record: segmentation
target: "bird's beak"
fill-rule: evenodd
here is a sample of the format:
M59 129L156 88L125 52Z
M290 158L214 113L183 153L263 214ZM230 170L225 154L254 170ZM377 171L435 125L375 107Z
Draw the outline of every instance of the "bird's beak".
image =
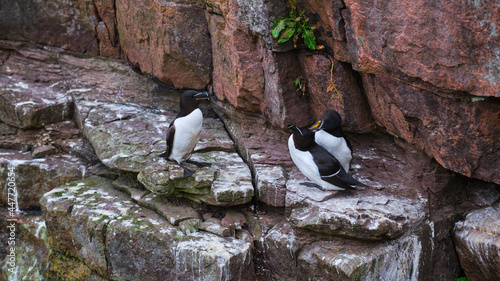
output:
M316 131L317 131L321 129L323 123L322 120L319 120L316 124L308 128L311 130Z
M208 92L201 92L197 94L194 96L196 100L210 100L210 98L211 94L207 91Z
M294 133L297 132L301 134L302 136L303 134L301 130L301 128L300 128L295 125L288 125L286 126L294 132Z

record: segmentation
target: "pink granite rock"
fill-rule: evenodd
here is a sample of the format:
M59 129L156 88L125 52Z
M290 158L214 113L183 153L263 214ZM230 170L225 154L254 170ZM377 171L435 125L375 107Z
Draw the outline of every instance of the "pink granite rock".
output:
M364 86L372 112L377 123L387 128L388 132L409 142L415 144L429 155L435 158L444 167L467 176L493 182L500 183L500 178L497 171L500 164L500 146L497 142L500 138L500 107L498 103L480 99L476 100L467 95L460 98L450 98L442 94L432 93L383 76L363 75Z
M351 69L345 64L334 59L329 58L327 55L315 53L300 53L299 58L305 77L306 88L314 118L318 120L326 110L333 109L340 113L343 118L343 126L347 131L362 132L367 132L375 128L369 107L364 98ZM330 86L331 83L339 91L340 95Z
M465 1L453 2L441 1L431 3L423 0L411 1L384 1L365 0L361 1L345 0L346 9L342 13L345 24L347 41L354 69L366 73L389 75L428 89L437 88L456 91L465 91L478 96L500 96L500 78L499 55L500 49L499 32L500 10L496 1Z
M211 45L207 22L204 10L194 4L180 5L170 5L166 2L147 0L148 1L117 0L116 5L116 13L120 43L123 51L127 57L134 65L139 67L143 73L155 76L165 83L173 84L177 88L190 88L201 89L206 87L210 81L210 76L212 64Z
M84 27L82 23L81 13L74 1L64 0L57 0L48 2L32 0L25 1L3 1L0 10L0 39L7 40L28 41L79 52L83 52L97 54L98 48L98 44L93 32Z
M216 15L210 15L210 32L212 36L213 70L213 89L219 100L226 99L234 106L243 110L250 111L260 111L264 100L264 72L261 63L262 57L254 38L229 24L225 22L223 17Z
M118 39L118 35L116 23L116 17L115 0L92 1L86 0L77 0L75 2L81 14L81 20L85 27L94 33L97 37L99 48L99 55L107 57L120 58L120 49Z

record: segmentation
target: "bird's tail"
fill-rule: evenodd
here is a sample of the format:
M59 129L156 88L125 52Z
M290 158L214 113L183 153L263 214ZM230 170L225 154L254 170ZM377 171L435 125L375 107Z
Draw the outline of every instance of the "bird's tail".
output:
M344 181L350 185L364 187L368 187L367 185L362 183L355 179L350 175L342 169L342 172L339 173L339 178L340 178Z

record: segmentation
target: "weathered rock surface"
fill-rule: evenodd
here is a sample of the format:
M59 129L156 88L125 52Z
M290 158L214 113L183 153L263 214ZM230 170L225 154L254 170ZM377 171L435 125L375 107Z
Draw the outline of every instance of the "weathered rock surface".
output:
M68 184L45 194L41 201L48 229L50 245L53 253L48 274L53 277L68 275L64 270L72 267L58 256L71 257L74 263L73 268L80 266L87 270L81 270L79 278L94 277L92 278L138 279L142 278L154 280L165 278L175 280L198 278L202 280L213 277L218 280L252 280L253 272L253 263L249 243L235 239L225 240L215 235L202 232L187 235L156 214L133 203L122 193L112 188L112 181L95 177L82 181Z
M48 155L55 154L57 150L56 147L55 147L51 145L42 145L44 146L39 146L34 148L32 153L32 157L35 158L41 158Z
M17 129L4 131L4 134L0 135L0 183L3 188L0 202L8 203L9 192L14 193L5 185L9 167L13 168L18 196L17 200L18 208L22 210L39 208L39 200L44 193L65 183L84 178L89 174L88 168L89 164L96 160L92 148L88 146L88 142L80 136L79 132L72 120L48 125L36 130L29 130Z
M130 66L118 60L104 59L65 51L58 49L41 49L28 43L0 41L1 53L5 55L0 62L0 72L6 76L2 78L2 82L9 82L9 84L2 84L3 89L15 86L16 81L21 81L20 85L26 86L30 85L41 89L45 92L62 93L71 103L71 96L79 100L84 99L92 101L134 103L145 106L150 106L153 102L158 102L156 97L168 91L159 91L159 93L153 93L154 82L146 77L139 75L132 70ZM55 96L49 96L48 100L57 100ZM62 116L61 112L53 112L57 116ZM20 88L25 92L32 90ZM14 85L10 85L10 81L15 81ZM16 96L22 92L14 92Z
M9 193L14 192L8 189L6 179L9 172L8 167L14 167L15 180L17 191L17 203L19 209L39 208L39 201L44 193L63 184L86 177L87 168L86 163L79 158L68 154L59 154L47 156L44 158L33 159L30 153L4 149L0 149L0 184L3 188L1 200L4 204L8 203Z
M66 121L45 126L42 128L34 130L25 130L16 128L0 122L0 126L2 130L2 134L0 134L0 147L24 152L33 151L35 147L40 147L48 145L56 147L58 151L66 153L71 152L76 152L76 148L78 145L82 145L84 140L80 136L80 132L72 121Z
M500 278L500 214L497 203L497 208L489 207L473 211L467 215L464 221L457 222L453 231L455 243L461 266L470 280L495 280Z
M129 105L112 103L92 102L82 100L76 102L77 120L79 120L83 132L92 144L100 160L107 166L113 169L135 172L137 173L141 171L150 163L155 161L155 157L160 154L165 150L165 138L169 123L167 122L168 116L154 113L144 108L134 105ZM175 116L170 116L171 120Z
M59 122L70 119L73 113L71 97L60 91L49 87L40 87L37 84L26 81L14 76L2 76L0 79L0 110L0 120L10 125L20 128L39 128L45 125Z
M304 80L309 98L312 114L317 121L326 110L335 109L343 118L342 127L348 131L361 133L368 132L374 129L373 119L367 103L364 98L361 90L357 83L352 70L349 66L326 55L320 54L302 52L298 55L304 74ZM331 85L335 87L339 93L336 92Z
M201 89L206 87L210 81L210 73L212 65L210 36L204 10L194 2L187 1L182 3L174 4L167 2L149 0L141 2L126 0L117 0L116 5L116 15L120 44L124 53L131 62L140 68L143 73L149 74L157 77L164 82L172 84L177 88L190 88ZM141 25L134 24L141 21Z
M238 29L235 24L227 23L223 17L218 15L210 15L209 27L212 40L213 68L213 89L219 99L222 100L226 99L234 106L243 110L250 111L260 111L264 102L264 71L261 63L262 57L259 51L260 46L256 44L254 37Z
M422 245L417 236L407 236L394 241L372 244L359 244L355 241L345 241L319 242L308 245L303 248L298 258L298 265L301 276L297 280L419 280L423 279L419 266L422 261Z
M297 266L297 255L303 245L298 240L295 232L290 223L283 220L271 225L270 229L264 229L262 238L259 239L262 249L262 259L264 259L264 266L270 278L280 280L292 280L297 279L298 274L299 274ZM265 219L262 218L259 222L265 227Z
M147 208L153 210L165 219L171 224L177 226L182 222L186 220L195 219L199 219L200 215L197 211L190 206L181 202L177 202L173 200L170 200L170 198L161 196L149 192L136 201L139 205Z
M80 21L86 28L94 33L98 42L99 50L99 55L106 57L119 58L120 56L120 49L118 39L118 33L116 23L116 13L115 2L114 0L94 1L79 0L74 2L80 13Z
M254 164L253 166L255 173L255 179L256 199L268 205L273 206L285 206L286 194L286 183L287 175L285 171L282 167L273 165L265 164Z
M293 167L286 144L290 133L276 127L291 122L304 125L323 110L315 108L332 101L318 94L328 85L330 62L327 56L298 51L274 53L261 37L258 25L245 31L242 27L258 19L239 14L245 21L236 28L228 23L225 2L208 7L218 14L207 17L224 17L226 36L235 30L244 31L244 37L252 39L261 57L265 79L262 113L244 113L220 102L212 103L225 124L204 108L205 120L202 138L193 156L195 160L216 163L212 168L194 168L197 173L172 191L168 182L181 175L182 169L152 155L163 152L166 127L178 111L179 94L136 73L118 61L73 56L68 52L27 48L12 43L0 52L0 74L41 88L50 87L73 98L76 123L85 133L107 167L97 161L92 149L81 149L86 142L78 138L79 132L70 121L51 124L31 131L0 123L0 144L24 150L27 158L32 149L41 145L52 145L62 152L75 154L91 163L92 169L85 171L108 177L67 184L46 194L42 202L51 242L50 267L47 272L52 279L65 278L92 280L125 279L181 279L268 280L355 279L456 280L461 271L450 234L455 222L474 209L496 206L500 193L497 186L454 174L420 151L420 147L381 133L349 134L355 151L350 174L370 186L353 192L325 192L300 185L306 179ZM371 89L362 83L354 71L350 77L348 64L335 63L335 81L346 93L342 100L345 106L357 105ZM293 81L296 75L307 75L312 89L310 100L304 99L287 80ZM483 110L493 103L491 98L480 101L464 94L449 104L481 104L481 110L472 112L485 117ZM137 180L137 173L142 172L142 179L150 189L164 190L186 198L158 195L143 187ZM491 121L490 126L483 137L494 136L496 122ZM225 125L245 163L234 153L235 147L224 130ZM355 111L339 108L343 115L352 120ZM454 96L440 92L435 104ZM385 112L376 106L368 95L372 111ZM311 66L307 73L297 67L301 64ZM163 172L175 175L171 180L159 175ZM412 101L402 93L390 96ZM352 89L355 93L350 102L347 95ZM416 126L415 135L427 127ZM230 206L251 201L256 196L253 204ZM248 3L235 3L250 10ZM273 0L259 5L275 5ZM462 126L449 118L452 126ZM358 119L353 126L363 127ZM460 111L470 112L465 105Z
M370 192L357 191L353 194L335 194L335 192L325 192L313 187L304 186L290 179L287 183L287 206L291 211L289 219L294 226L330 235L362 240L383 240L399 238L410 230L412 226L421 224L425 216L425 201L420 201L383 194L370 194Z
M305 126L314 122L309 104L306 97L300 93L294 85L293 81L300 76L300 66L295 52L279 53L272 52L267 49L261 49L263 66L265 78L264 102L262 105L262 115L272 124L278 127L285 128L289 124L294 124L298 126Z
M159 155L166 149L166 135L169 124L175 117L176 113L171 111L157 110L139 106L135 104L122 104L90 101L85 99L75 100L78 124L84 133L93 145L98 156L104 164L114 169L136 172L140 172L149 164L160 161ZM194 151L207 152L215 150L230 152L234 150L234 144L225 131L223 125L219 120L212 118L205 118L200 141Z
M48 267L48 258L49 252L47 230L44 219L39 211L21 214L17 214L12 218L9 213L0 212L2 231L11 230L6 227L14 222L15 228L15 240L11 240L5 239L5 242L11 241L15 241L16 245L10 244L8 248L12 246L15 248L15 260L12 264L8 264L9 260L5 258L0 265L1 270L0 275L0 279L5 280L46 280L45 272ZM14 269L17 275L14 275L9 269ZM9 238L11 234L8 232ZM8 255L1 255L4 257Z
M160 113L133 105L106 103L82 100L76 100L77 118L84 133L93 145L99 159L107 166L113 169L130 172L139 173L138 179L151 191L158 194L185 197L198 202L203 202L213 205L233 205L249 203L253 195L252 177L248 167L237 154L233 152L234 146L220 121L210 118L204 118L207 129L202 135L192 159L199 162L211 163L212 167L198 168L194 176L187 178L183 178L183 170L177 164L158 157L166 148L165 136L169 125L168 121L174 120L175 115L169 112Z
M254 273L253 262L250 249L250 244L240 240L229 238L227 240L212 234L206 234L198 232L188 236L176 245L176 265L175 263L176 277L179 280L187 279L204 280L254 280Z
M227 206L244 204L250 202L253 196L253 190L251 173L248 167L236 153L229 153L218 151L213 152L199 153L192 156L193 160L200 162L210 163L211 167L195 168L196 172L193 176L186 178L183 177L183 169L179 167L176 163L168 162L162 159L146 167L138 176L138 180L145 185L146 188L154 193L188 198L197 202L203 202L212 205Z
M498 27L500 13L498 9L492 9L494 2L469 2L439 3L430 6L426 1L399 2L366 0L361 2L348 0L342 12L348 49L350 50L351 62L355 70L365 73L390 75L421 87L429 86L450 90L467 92L477 96L500 96L498 53L500 49Z
M214 109L223 121L231 138L235 140L237 149L239 154L245 157L244 161L248 164L254 176L254 185L256 188L255 194L259 200L271 206L285 206L286 182L286 169L293 165L288 151L287 142L288 135L254 114L239 112L232 108L220 103L214 102Z
M400 82L382 76L364 75L363 79L369 103L375 120L392 134L402 138L420 148L433 157L444 167L467 176L493 182L500 183L500 178L495 167L500 166L500 146L497 141L500 137L500 104L483 100L476 101L467 97L461 98L450 98L416 88Z
M2 6L0 10L0 39L4 40L23 41L34 42L50 46L58 47L69 50L97 54L98 47L96 39L93 32L86 29L81 22L82 18L81 11L77 9L74 1L68 0L58 0L45 3L34 0L19 2L2 1Z

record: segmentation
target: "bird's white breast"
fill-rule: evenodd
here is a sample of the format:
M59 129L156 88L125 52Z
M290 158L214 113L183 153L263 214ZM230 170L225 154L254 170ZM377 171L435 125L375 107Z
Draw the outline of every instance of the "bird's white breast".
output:
M178 118L174 120L175 131L172 150L171 154L169 158L175 160L179 162L189 159L199 139L202 128L203 122L203 116L201 110L198 108L189 114L183 117Z
M346 172L349 171L350 163L352 156L351 151L348 146L346 140L342 137L336 137L322 130L315 133L315 140L319 145L323 147L338 160Z

